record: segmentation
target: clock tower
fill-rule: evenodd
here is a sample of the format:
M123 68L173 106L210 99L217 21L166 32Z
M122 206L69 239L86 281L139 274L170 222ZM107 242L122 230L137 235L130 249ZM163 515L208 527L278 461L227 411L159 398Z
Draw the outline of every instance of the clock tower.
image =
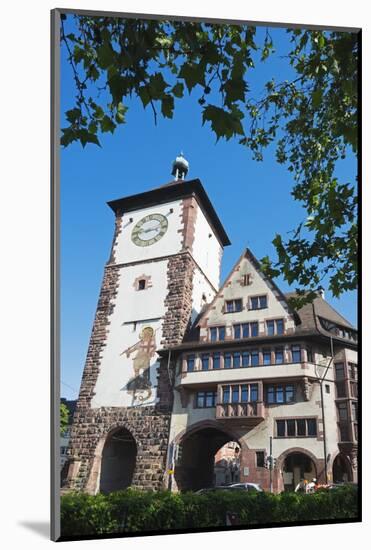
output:
M219 287L220 265L223 247L231 243L199 179L185 180L188 170L188 163L181 154L174 163L172 173L174 180L167 184L145 192L108 202L115 215L115 228L111 253L105 269L72 428L69 467L65 488L85 491L92 494L122 489L130 485L142 488L161 489L166 483L166 463L173 398L174 363L171 356L171 346L180 344L203 307L213 299ZM164 346L170 350L166 357L161 358L158 353Z

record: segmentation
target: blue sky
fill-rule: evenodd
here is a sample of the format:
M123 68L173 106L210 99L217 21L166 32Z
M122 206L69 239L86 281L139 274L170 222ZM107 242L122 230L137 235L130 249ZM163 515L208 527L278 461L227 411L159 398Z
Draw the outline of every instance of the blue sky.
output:
M114 226L114 216L106 201L141 192L171 181L171 163L182 149L190 164L189 179L200 178L233 244L225 249L222 265L222 282L246 245L259 259L267 254L274 257L274 248L271 242L277 232L284 236L304 218L304 210L290 195L293 183L290 173L274 159L273 150L268 150L260 163L253 160L250 153L235 140L217 142L208 125L201 125L201 109L197 102L197 92L176 102L175 117L171 120L159 118L156 127L150 107L144 110L139 99L130 100L127 123L118 128L114 135L105 134L100 137L102 148L90 144L84 149L76 143L61 151L61 395L71 399L77 397L105 264L109 256ZM256 92L260 92L264 83L274 74L278 82L290 77L286 62L278 56L284 55L287 45L286 31L280 29L270 29L278 55L264 63L259 63L251 74L250 85ZM63 113L72 107L75 93L71 71L62 49L61 93L62 127L64 126ZM346 293L338 300L331 297L328 291L325 298L352 323L356 324L356 292ZM356 170L356 159L352 155L337 165L337 173L342 180L353 181ZM277 283L283 291L289 290L288 285L278 279ZM266 30L259 29L258 36L263 37Z

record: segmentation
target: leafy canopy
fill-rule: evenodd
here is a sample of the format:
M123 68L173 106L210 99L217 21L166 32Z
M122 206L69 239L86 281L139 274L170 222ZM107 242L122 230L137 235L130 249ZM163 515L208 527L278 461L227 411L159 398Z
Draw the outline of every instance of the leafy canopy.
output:
M267 257L262 259L262 266L270 276L282 275L289 284L295 283L299 294L293 305L298 306L312 298L324 279L335 297L357 286L357 202L355 182L341 181L335 176L337 161L357 152L357 34L347 32L331 32L288 29L291 46L286 58L295 76L291 81L276 82L273 78L267 81L262 98L253 98L250 93L249 75L254 69L256 61L263 62L274 53L274 44L268 30L261 44L256 44L256 28L251 26L82 16L74 16L74 31L66 35L64 19L62 15L61 40L67 51L76 86L75 106L65 113L69 125L62 129L61 145L66 146L78 140L84 148L88 142L100 145L99 133L114 132L118 125L125 124L128 97L137 96L145 107L150 106L156 123L159 115L172 119L176 103L184 96L185 90L196 96L201 110L202 124L208 123L217 140L234 138L251 152L255 160L262 161L264 150L271 144L275 149L277 162L286 166L294 178L292 195L306 210L308 217L292 231L292 237L285 239L277 234L273 241L278 256L274 263Z

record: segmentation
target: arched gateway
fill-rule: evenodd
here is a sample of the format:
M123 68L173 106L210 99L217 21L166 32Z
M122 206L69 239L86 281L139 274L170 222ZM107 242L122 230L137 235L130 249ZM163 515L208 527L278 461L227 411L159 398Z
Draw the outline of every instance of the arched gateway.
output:
M186 431L177 438L178 448L175 466L174 477L176 484L178 490L183 491L191 490L195 491L202 488L212 487L215 482L214 470L215 466L215 458L217 453L226 443L234 441L239 449L241 445L236 436L228 430L226 430L211 422L201 422L203 423Z
M101 470L99 487L99 491L103 493L108 493L124 489L131 485L136 463L137 447L134 439L130 432L124 428L118 428L108 435L104 445L101 460Z

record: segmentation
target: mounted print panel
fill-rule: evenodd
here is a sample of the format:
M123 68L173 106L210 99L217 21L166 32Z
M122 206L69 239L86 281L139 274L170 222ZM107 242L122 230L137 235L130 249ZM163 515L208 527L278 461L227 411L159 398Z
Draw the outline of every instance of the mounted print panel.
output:
M361 521L358 406L361 368L358 362L357 297L357 176L360 30L125 14L58 9L53 11L54 205L61 225L54 225L55 264L59 269L53 320L61 330L54 339L53 391L61 390L54 404L53 539L61 541L87 539Z

